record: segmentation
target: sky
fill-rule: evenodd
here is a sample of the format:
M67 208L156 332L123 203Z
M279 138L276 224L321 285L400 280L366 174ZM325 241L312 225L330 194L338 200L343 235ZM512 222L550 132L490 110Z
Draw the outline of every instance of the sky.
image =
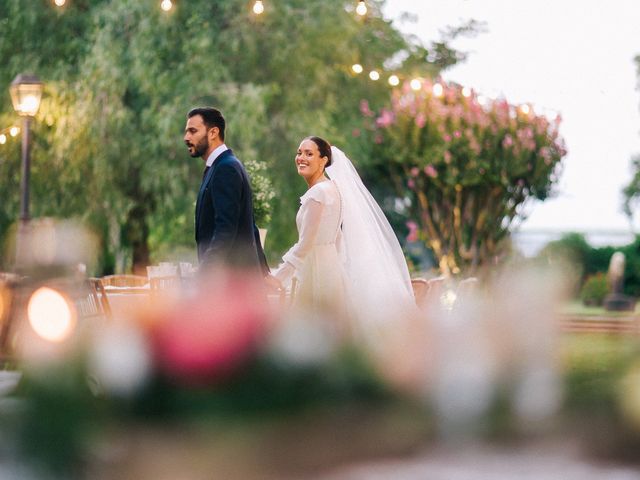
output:
M486 23L486 31L473 38L458 39L451 45L469 54L467 60L445 72L443 78L472 88L491 97L503 96L511 103L532 103L536 111L542 111L554 116L558 111L563 119L560 129L568 148L556 196L548 201L531 203L529 217L521 226L522 231L559 231L640 232L640 210L631 223L622 210L622 189L631 179L630 158L640 152L640 94L634 57L640 54L640 0L583 0L579 2L550 0L387 0L384 12L401 31L417 35L425 44L440 37L440 33L447 25L457 25L472 18ZM402 12L412 13L415 21L402 21Z

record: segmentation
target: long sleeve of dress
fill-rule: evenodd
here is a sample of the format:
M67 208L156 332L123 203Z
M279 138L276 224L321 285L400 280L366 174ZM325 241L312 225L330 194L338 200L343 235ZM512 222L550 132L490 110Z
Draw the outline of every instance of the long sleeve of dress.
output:
M310 198L301 205L301 219L299 227L299 240L289 250L283 257L283 263L276 270L273 275L283 283L287 283L298 269L302 267L305 257L311 250L314 245L317 233L320 226L324 205L320 201Z

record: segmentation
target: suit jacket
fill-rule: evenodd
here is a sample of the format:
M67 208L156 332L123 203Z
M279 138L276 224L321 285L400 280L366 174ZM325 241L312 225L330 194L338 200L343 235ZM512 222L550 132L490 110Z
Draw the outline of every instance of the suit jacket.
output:
M203 179L197 198L195 216L195 234L198 251L198 259L202 265L220 263L235 266L260 268L265 275L270 271L260 242L259 233L254 221L252 195L249 178L243 165L233 154L232 150L225 150L215 161Z

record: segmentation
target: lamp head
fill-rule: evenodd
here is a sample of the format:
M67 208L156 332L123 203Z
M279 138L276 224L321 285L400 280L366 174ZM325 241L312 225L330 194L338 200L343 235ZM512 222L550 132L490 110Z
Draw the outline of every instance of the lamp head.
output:
M20 74L12 81L10 88L10 92L14 109L21 116L28 116L32 117L37 114L40 104L44 85L36 75Z

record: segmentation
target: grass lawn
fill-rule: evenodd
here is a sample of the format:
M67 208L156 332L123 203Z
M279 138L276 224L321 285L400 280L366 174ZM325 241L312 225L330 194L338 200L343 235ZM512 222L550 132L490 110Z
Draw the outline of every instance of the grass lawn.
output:
M637 366L640 361L640 339L634 336L599 333L569 333L561 336L561 354L564 370L567 406L587 411L603 409L612 413L616 410L617 398L620 393L621 380L632 366Z
M568 333L561 336L561 342L563 363L568 371L577 370L584 370L596 373L605 373L617 370L623 365L631 361L638 352L640 347L640 339L634 336L600 333Z

